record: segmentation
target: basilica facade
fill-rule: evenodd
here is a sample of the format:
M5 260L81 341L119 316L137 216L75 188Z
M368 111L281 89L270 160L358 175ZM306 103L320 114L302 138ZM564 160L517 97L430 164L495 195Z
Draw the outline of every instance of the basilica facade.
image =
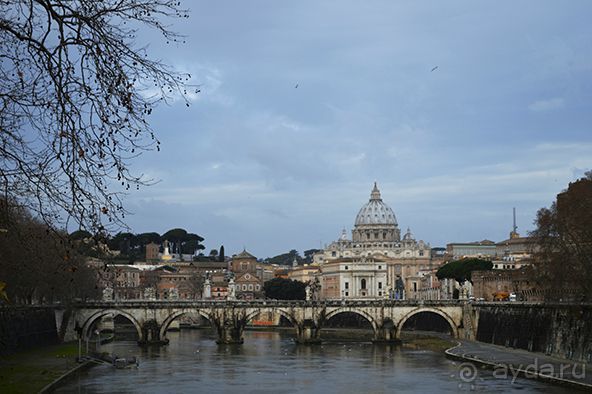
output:
M375 183L368 202L362 206L356 217L350 240L345 229L339 238L314 256L314 263L320 266L320 276L322 288L322 297L326 299L353 298L405 298L406 294L416 291L419 285L420 272L431 268L430 245L422 241L417 241L409 228L402 237L394 211L383 201L379 189Z

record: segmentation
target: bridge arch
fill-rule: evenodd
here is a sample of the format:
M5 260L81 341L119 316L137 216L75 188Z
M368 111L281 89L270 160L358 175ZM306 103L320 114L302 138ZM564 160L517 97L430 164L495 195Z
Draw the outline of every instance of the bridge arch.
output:
M138 335L138 339L142 339L142 332L141 325L133 315L124 311L117 309L108 309L99 311L93 314L88 318L87 318L82 327L82 338L89 338L90 330L94 322L101 318L110 314L113 314L114 317L120 315L126 318L133 324L136 329Z
M376 321L372 315L362 309L353 308L349 307L342 308L337 308L328 312L325 316L325 322L327 322L333 317L339 314L344 313L351 313L359 315L365 318L369 322L372 327L373 331L376 332L378 328Z
M432 313L436 314L440 316L446 320L451 330L451 332L454 338L459 338L458 329L456 324L449 314L437 308L427 307L421 307L413 310L409 312L401 318L397 326L396 338L400 338L403 327L406 321L413 316L422 313Z
M159 338L164 339L166 335L167 330L171 323L177 318L185 314L190 313L196 313L207 319L211 324L212 320L210 315L198 309L193 309L189 310L181 310L173 312L167 316L161 325L159 332Z
M261 308L253 311L246 315L246 322L248 322L258 315L265 312L269 312L276 313L284 317L291 323L293 327L297 328L298 327L298 323L289 313L282 309L278 308Z

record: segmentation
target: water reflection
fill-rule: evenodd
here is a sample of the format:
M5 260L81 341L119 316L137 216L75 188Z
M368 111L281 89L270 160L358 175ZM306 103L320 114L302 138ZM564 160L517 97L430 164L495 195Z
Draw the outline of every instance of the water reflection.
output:
M126 356L136 355L140 357L141 367L136 370L116 370L109 366L98 366L84 373L57 391L64 393L97 393L118 392L129 393L194 392L234 392L239 393L366 392L453 392L474 390L488 392L496 392L519 389L523 392L549 392L568 393L568 390L534 381L523 379L512 385L510 381L494 379L490 371L481 371L477 380L468 384L459 380L457 363L446 359L441 352L365 342L326 342L321 345L309 346L295 345L292 332L246 331L244 345L216 345L215 333L210 330L182 330L168 333L170 344L164 347L140 348L133 342L116 342L104 346L104 350Z

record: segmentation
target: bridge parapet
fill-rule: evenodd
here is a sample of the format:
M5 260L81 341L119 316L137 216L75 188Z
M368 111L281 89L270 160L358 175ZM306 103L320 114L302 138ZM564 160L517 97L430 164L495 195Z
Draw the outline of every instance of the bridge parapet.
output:
M78 308L104 308L123 307L128 308L133 307L168 308L185 308L189 307L200 308L226 308L275 307L338 307L342 306L355 307L394 307L417 306L461 306L469 301L463 300L355 300L334 300L312 301L288 300L251 300L247 301L239 300L232 301L222 300L139 300L90 301L73 303L71 307Z

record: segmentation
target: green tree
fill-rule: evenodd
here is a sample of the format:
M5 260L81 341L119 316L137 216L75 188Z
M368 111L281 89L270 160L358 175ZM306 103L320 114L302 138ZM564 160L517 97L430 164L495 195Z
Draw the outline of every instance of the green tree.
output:
M301 264L303 259L296 250L290 250L289 252L275 256L271 258L267 258L266 261L269 264L288 265L292 265L294 260L296 260L298 264Z
M186 240L187 235L187 231L183 229L179 228L175 228L168 231L164 233L161 237L161 241L164 242L165 240L171 243L170 248L170 253L181 253L181 248L182 242Z
M159 244L160 242L161 237L158 233L154 232L145 232L147 233L142 233L137 235L137 237L138 243L144 246L150 243L154 243Z
M119 251L123 255L128 256L133 246L135 245L136 237L133 233L125 232L119 232L113 237L108 240L107 245L109 249L115 251Z
M195 254L196 251L204 250L205 246L201 244L200 245L200 241L196 239L192 239L187 241L183 243L182 248L182 252L185 254Z
M200 244L205 239L197 234L192 233L188 233L182 242L181 250L182 248L182 253L187 254L195 254L196 251L202 250L206 247Z
M278 278L274 278L264 283L263 289L266 297L271 299L286 300L304 300L306 296L306 284L301 282L288 279Z
M533 252L534 266L537 273L537 278L547 290L546 297L551 300L562 300L592 301L592 172L588 171L584 177L570 184L566 190L557 195L556 201L548 208L543 208L538 211L535 223L537 227L530 235L535 239L536 247Z
M193 233L189 233L184 229L179 228L175 228L168 231L164 233L161 237L161 242L168 241L172 244L171 253L176 253L193 254L197 250L202 250L206 248L199 244L205 239L198 235Z
M466 258L453 261L447 263L438 269L436 276L440 279L448 278L450 279L454 279L461 284L468 280L471 284L471 274L473 271L490 270L494 267L491 261L474 258Z
M225 260L225 255L224 246L222 245L221 244L218 256L220 262L224 262Z

